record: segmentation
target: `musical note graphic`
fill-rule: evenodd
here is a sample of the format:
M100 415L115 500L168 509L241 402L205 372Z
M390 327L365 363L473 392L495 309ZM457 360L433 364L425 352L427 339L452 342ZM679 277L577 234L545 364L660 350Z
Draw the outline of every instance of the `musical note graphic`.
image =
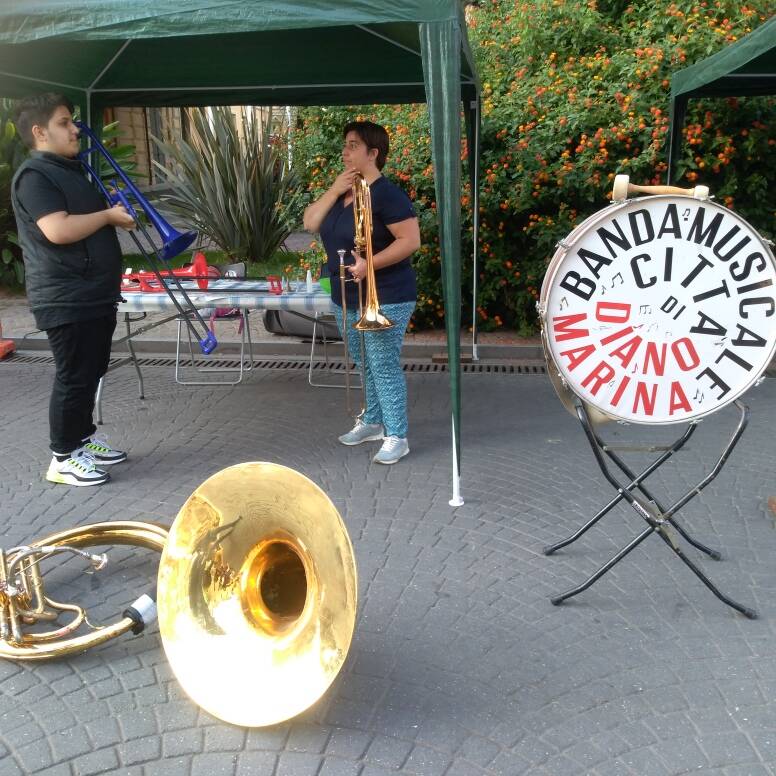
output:
M568 301L566 297L565 296L561 298L559 306L559 310L563 310L565 308L563 307L568 307Z
M619 278L619 285L621 285L625 282L620 271L613 276L612 281L611 287L614 288L616 279Z
M605 295L606 291L605 285L602 284L601 287L600 292L602 296Z
M654 331L658 328L658 323L651 323L647 330L648 333Z
M693 399L699 403L702 403L704 398L704 394L699 390L701 389L697 389Z
M639 313L642 314L651 314L652 312L652 306L647 304L643 304L645 305L640 305L639 309Z
M719 347L723 346L726 340L727 340L727 336L723 336L722 338L714 342L714 345Z
M690 208L686 208L682 213L682 217L684 221L688 221L689 219L690 211L691 213Z
M639 364L636 362L634 362L634 365L632 371L631 369L631 374L635 374L637 371L639 367Z

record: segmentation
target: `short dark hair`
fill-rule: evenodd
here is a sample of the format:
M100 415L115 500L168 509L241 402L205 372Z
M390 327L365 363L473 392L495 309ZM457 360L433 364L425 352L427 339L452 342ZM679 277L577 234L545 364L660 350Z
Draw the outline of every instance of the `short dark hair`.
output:
M15 110L15 126L23 142L32 150L35 146L35 141L32 131L34 125L46 126L58 107L63 106L73 113L74 107L72 102L62 94L50 92L25 98L18 103Z
M387 131L382 126L370 121L352 121L345 125L343 132L343 139L350 131L355 132L366 145L368 150L377 149L378 153L376 160L376 166L380 171L384 167L389 150L389 137Z

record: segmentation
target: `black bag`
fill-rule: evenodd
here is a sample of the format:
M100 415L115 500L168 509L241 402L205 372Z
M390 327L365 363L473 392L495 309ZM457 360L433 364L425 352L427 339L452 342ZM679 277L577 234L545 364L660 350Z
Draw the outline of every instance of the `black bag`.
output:
M313 333L313 320L293 313L286 310L265 310L263 323L267 331L275 334L312 339ZM319 316L316 328L316 341L322 341L324 336L329 341L340 341L341 337L334 316L329 314Z

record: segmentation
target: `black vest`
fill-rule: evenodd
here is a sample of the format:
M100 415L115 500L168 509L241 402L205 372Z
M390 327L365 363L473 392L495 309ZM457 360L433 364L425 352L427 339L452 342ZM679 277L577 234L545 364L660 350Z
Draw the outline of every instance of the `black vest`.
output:
M68 214L77 215L92 213L109 207L103 197L89 182L79 161L44 152L34 152L17 170L11 185L12 200L25 267L27 297L33 313L58 307L66 318L69 311L79 311L74 320L83 319L83 307L95 307L115 304L119 300L122 268L122 255L115 229L106 225L85 239L71 244L59 245L50 242L43 234L18 197L18 182L27 171L34 170L44 176L63 196Z

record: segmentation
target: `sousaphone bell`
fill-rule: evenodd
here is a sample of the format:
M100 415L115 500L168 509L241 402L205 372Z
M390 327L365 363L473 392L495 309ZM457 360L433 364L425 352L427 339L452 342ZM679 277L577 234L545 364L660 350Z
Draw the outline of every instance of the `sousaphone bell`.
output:
M313 482L293 469L270 463L244 463L221 470L199 486L184 504L169 530L155 524L124 521L78 526L0 555L0 657L21 660L42 660L75 654L130 630L138 632L153 619L155 607L149 596L141 596L118 622L79 636L75 634L88 619L80 606L55 602L45 594L39 563L53 554L72 553L86 556L96 568L105 564L105 556L86 552L80 548L115 543L161 550L157 601L161 639L172 669L186 693L208 713L233 724L250 727L271 725L296 716L317 701L327 690L346 660L353 634L357 602L357 579L353 549L342 519L328 496ZM30 628L55 619L63 612L72 613L72 622L45 632Z

